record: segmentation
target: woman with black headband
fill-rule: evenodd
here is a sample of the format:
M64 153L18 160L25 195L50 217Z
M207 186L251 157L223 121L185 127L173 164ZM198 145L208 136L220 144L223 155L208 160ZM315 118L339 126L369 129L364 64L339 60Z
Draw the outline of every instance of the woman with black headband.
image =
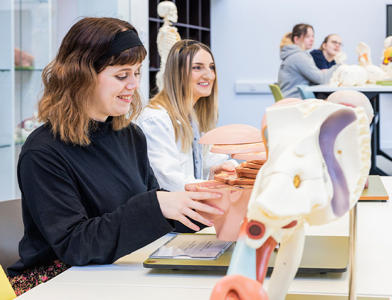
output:
M183 190L186 183L213 178L215 173L222 171L234 172L236 162L228 160L228 155L210 153L208 148L198 144L200 135L214 128L216 124L218 112L217 85L217 77L214 58L209 47L202 43L194 40L182 40L174 44L167 57L163 80L163 89L150 102L143 110L137 121L147 138L148 151L149 159L155 175L161 187L171 191Z
M140 112L141 104L137 90L139 85L140 67L146 55L146 51L138 37L136 30L127 22L111 18L85 18L76 23L66 35L55 58L43 71L44 94L39 103L39 119L45 123L31 134L22 148L18 164L18 180L22 195L22 206L25 231L19 246L20 260L8 269L11 281L18 294L64 270L71 265L108 264L146 245L174 229L185 230L181 223L193 230L199 229L195 221L211 227L212 222L202 217L197 211L207 212L213 215L223 213L199 200L216 198L221 195L206 193L172 192L160 191L148 159L146 141L142 131L130 121Z

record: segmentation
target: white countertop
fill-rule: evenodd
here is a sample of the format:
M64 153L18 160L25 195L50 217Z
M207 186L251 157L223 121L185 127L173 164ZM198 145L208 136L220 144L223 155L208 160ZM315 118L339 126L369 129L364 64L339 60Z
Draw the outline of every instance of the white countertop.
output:
M334 86L326 84L324 85L311 85L306 87L307 90L314 92L333 92L339 90L355 90L363 92L387 93L392 93L392 85L385 85L367 84L362 86L342 87Z
M167 235L141 249L118 260L115 264L109 265L78 267L73 267L46 283L40 285L18 298L25 299L95 299L188 299L207 300L214 285L224 274L219 272L199 271L152 270L143 268L142 263L154 250L169 239L171 235ZM379 296L392 296L392 236L392 203L387 202L358 203L357 265L357 295L364 296L370 295ZM347 294L348 286L348 272L342 274L310 275L298 277L292 283L289 292L294 293L310 294L314 293L343 295ZM348 217L346 216L337 222L323 226L308 228L307 234L321 234L348 235ZM381 177L390 195L392 190L392 177ZM268 279L265 284L268 285Z

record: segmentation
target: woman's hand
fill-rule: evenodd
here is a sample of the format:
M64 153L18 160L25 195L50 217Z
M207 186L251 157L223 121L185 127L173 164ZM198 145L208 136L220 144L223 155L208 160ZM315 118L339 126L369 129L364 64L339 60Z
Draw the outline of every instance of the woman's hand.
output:
M235 170L235 166L233 162L229 161L225 161L223 164L211 167L210 169L209 178L210 180L214 179L214 175L219 173L223 171L227 172L232 173L234 174Z
M199 222L207 226L213 226L214 224L209 220L200 215L198 211L214 215L222 215L225 213L219 209L203 203L200 201L220 198L222 194L203 192L169 192L157 191L157 197L162 213L166 218L176 220L182 223L193 230L197 231L201 229L189 220L190 218Z

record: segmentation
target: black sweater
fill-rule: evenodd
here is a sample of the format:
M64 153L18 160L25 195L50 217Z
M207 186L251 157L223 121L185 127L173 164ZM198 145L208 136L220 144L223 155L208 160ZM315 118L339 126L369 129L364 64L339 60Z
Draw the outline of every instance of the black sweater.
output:
M102 264L111 263L123 256L146 245L167 233L173 230L173 222L169 223L162 214L157 200L156 191L159 187L148 161L145 136L135 124L119 131L112 130L110 117L106 123L97 123L96 129L90 133L91 144L87 146L80 146L64 143L58 137L54 137L48 124L41 126L30 135L23 147L18 161L18 180L22 195L22 206L25 231L19 246L20 260L8 269L9 275L14 276L28 268L49 263L57 258L69 265Z

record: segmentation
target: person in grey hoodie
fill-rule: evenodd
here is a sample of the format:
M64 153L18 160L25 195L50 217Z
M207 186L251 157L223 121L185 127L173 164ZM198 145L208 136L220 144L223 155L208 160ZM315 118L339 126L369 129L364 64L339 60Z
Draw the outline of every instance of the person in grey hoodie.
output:
M324 84L328 82L338 65L336 65L327 70L320 70L316 65L311 55L306 51L312 48L314 40L314 35L313 26L306 24L298 24L293 27L291 34L287 35L291 40L292 44L281 46L280 56L282 60L278 75L278 83L285 98L301 98L297 88L298 85Z

